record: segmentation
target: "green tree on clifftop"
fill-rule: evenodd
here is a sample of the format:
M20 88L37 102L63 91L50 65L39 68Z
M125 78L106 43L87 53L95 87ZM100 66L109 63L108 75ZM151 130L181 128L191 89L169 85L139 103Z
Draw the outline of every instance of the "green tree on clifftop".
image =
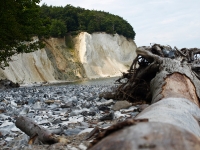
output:
M39 0L1 0L0 3L0 57L0 67L4 67L8 65L8 61L10 61L12 55L24 52L30 52L42 46L42 44L38 42L29 44L28 45L27 41L31 41L33 36L42 34L41 33L41 22L40 15L39 10L40 12L40 8L37 4L41 1Z
M135 37L135 33L132 27L127 21L120 17L106 12L93 10L87 10L83 8L78 7L74 7L71 5L67 5L64 7L48 6L44 4L40 7L41 9L41 18L43 18L43 20L50 20L49 25L45 24L46 28L45 30L48 31L52 20L56 19L61 20L65 23L67 30L68 33L77 33L83 31L91 33L96 32L107 32L105 33L113 34L117 33L124 36L128 38L134 39ZM50 32L49 31L49 36L55 36Z
M53 19L50 27L50 34L54 37L63 37L66 33L67 31L65 23L63 21L55 19L54 21Z

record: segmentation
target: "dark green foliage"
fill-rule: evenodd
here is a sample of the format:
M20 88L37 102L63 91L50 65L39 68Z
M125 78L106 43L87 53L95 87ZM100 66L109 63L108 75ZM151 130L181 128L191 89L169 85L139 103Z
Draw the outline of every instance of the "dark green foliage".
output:
M41 7L41 16L44 20L48 19L52 21L54 19L62 20L65 24L67 28L68 33L75 33L78 31L85 31L90 33L97 32L105 32L110 34L114 34L117 33L124 36L128 38L134 39L135 37L135 33L132 27L127 21L120 17L116 15L112 15L112 14L101 11L90 10L86 10L82 8L78 7L77 8L70 5L67 5L64 7L46 6L48 5L44 4ZM50 29L50 25L46 24L45 23L46 29L45 28L47 34ZM53 32L49 32L49 36L56 36L51 33ZM49 24L51 24L50 21Z
M51 36L56 37L63 37L66 33L67 29L66 31L66 26L64 22L60 20L55 20L57 19L53 20L52 21L50 28L50 32Z
M34 50L43 46L40 42L37 42L29 44L27 42L32 40L31 38L36 35L40 35L41 33L41 26L40 13L39 15L40 7L36 4L40 2L38 0L1 0L0 3L0 22L1 20L0 27L0 67L2 68L8 65L8 61L11 59L10 57L15 54L25 52L30 52Z
M67 34L65 37L65 42L68 48L73 49L74 48L74 44L73 39L71 34Z

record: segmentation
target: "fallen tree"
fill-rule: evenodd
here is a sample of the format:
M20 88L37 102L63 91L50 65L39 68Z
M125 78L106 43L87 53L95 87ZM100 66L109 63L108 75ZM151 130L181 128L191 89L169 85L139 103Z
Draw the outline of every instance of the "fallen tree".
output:
M120 127L117 125L111 126L112 132L110 130L101 132L96 136L94 141L91 146L91 150L110 149L130 150L141 149L155 149L153 150L170 149L195 150L200 149L200 111L199 107L200 89L200 63L199 59L200 49L195 48L189 49L185 48L181 49L174 48L157 44L155 44L149 47L140 47L136 49L137 55L128 71L129 72L122 75L124 76L117 81L120 82L125 79L127 80L121 84L115 92L114 97L116 99L125 99L135 103L136 102L143 102L151 104L140 113L131 121L127 120L123 123L119 123ZM135 120L142 120L147 119L149 122L138 122Z

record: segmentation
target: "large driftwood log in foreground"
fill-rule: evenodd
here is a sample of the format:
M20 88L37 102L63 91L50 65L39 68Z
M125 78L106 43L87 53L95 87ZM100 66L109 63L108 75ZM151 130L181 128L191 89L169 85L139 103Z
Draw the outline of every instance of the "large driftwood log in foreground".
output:
M200 53L200 49L183 49L179 50L175 47L173 50L170 46L163 46L155 43L152 47L138 47L137 52L138 56L134 61L128 73L123 75L121 79L126 78L127 82L120 85L116 91L115 98L123 99L127 99L133 102L144 100L151 105L138 114L135 119L148 119L149 122L138 123L131 126L132 127L127 127L105 136L105 138L101 140L90 149L95 150L108 150L112 149L119 150L129 150L146 149L163 150L165 149L200 150L200 111L199 107L200 89L199 73L200 63L198 59L198 54Z
M186 150L184 149L191 150L199 150L200 148L200 140L195 136L186 130L177 127L169 124L163 123L151 122L149 123L139 123L136 125L131 126L113 133L109 136L108 136L91 148L91 150L175 150Z
M29 144L33 144L34 142L38 140L38 141L43 143L44 144L52 144L60 142L68 142L68 140L64 138L56 136L50 132L50 131L35 123L34 121L27 117L23 116L19 116L16 120L16 124L15 122L16 127L17 127L25 133L30 137Z

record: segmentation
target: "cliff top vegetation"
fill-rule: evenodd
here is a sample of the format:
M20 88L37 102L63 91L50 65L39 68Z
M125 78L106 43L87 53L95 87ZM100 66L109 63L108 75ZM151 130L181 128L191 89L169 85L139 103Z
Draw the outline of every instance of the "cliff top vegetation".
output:
M43 24L45 29L45 33L43 33L47 36L51 36L55 37L64 36L67 32L70 33L75 34L80 32L83 31L90 33L97 32L105 32L110 34L114 34L116 33L120 35L122 35L128 38L134 39L135 37L135 33L131 25L125 20L122 17L108 13L103 11L89 10L82 8L78 7L74 7L71 5L67 5L64 7L50 6L46 6L48 5L44 4L39 8L41 9L41 13L40 14L43 21Z

